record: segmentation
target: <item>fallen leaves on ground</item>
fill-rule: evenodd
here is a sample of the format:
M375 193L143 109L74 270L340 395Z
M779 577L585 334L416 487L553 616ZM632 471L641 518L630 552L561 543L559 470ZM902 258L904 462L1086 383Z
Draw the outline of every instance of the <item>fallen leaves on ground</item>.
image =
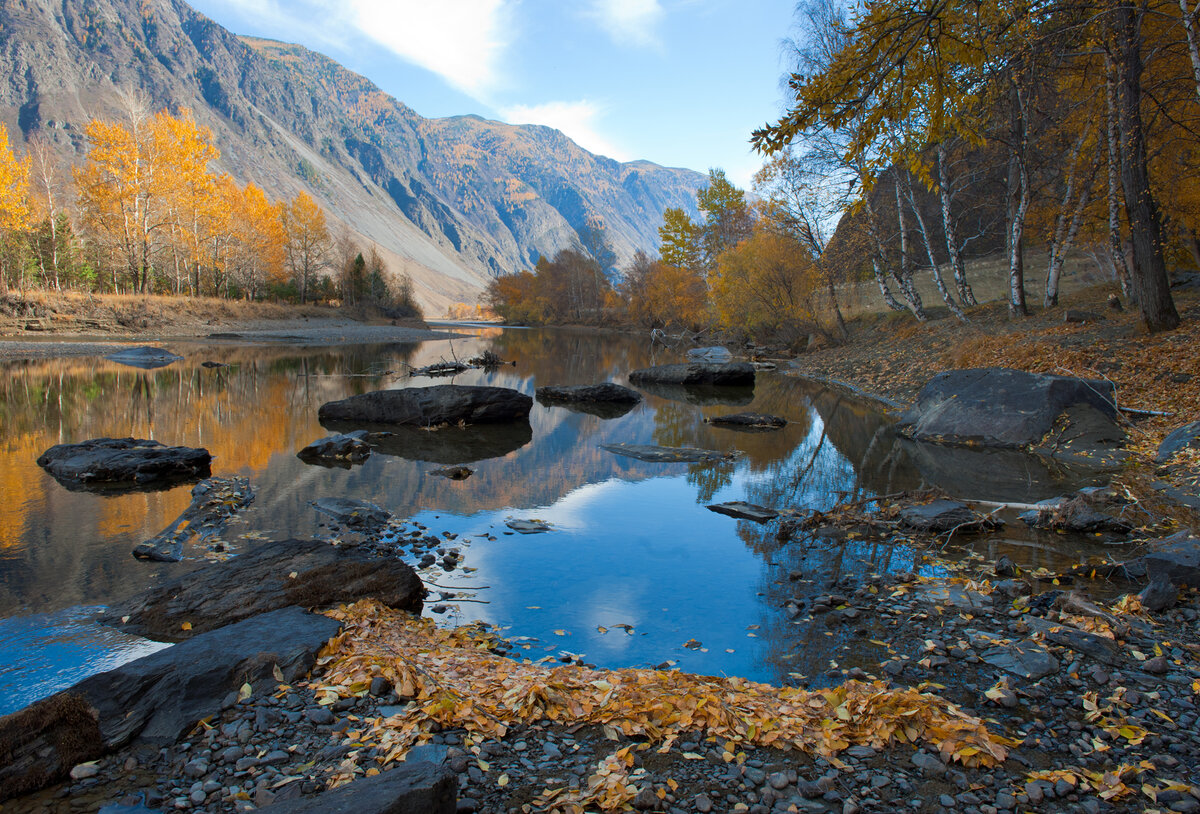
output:
M401 715L365 720L354 743L379 747L388 762L402 759L412 745L428 740L432 727L461 727L474 737L502 738L511 724L533 724L544 720L601 725L627 737L643 738L667 751L683 734L699 732L735 745L797 749L830 757L854 744L881 748L899 743L927 743L936 747L944 759L969 766L994 765L1006 759L1005 740L989 732L983 723L935 695L910 688L892 689L882 682L850 681L839 687L819 690L771 686L733 677L721 678L646 669L601 670L572 665L520 662L489 652L501 640L480 625L445 629L369 599L327 613L342 623L343 631L322 650L318 662L325 672L317 693L344 697L365 695L373 677L382 676L413 701ZM630 786L618 764L625 762L619 751L579 793L548 794L544 801L549 810L583 810L579 795L596 794L588 805L621 807Z

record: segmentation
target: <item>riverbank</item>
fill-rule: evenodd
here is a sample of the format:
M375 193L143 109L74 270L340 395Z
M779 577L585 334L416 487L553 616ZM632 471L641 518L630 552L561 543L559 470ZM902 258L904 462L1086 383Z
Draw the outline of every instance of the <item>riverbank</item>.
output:
M7 360L103 355L132 343L158 342L163 340L208 338L222 342L278 342L311 345L342 343L414 342L451 336L446 332L429 328L422 319L389 320L361 310L312 305L304 306L211 298L115 295L36 292L23 295L11 293L0 298L0 361Z

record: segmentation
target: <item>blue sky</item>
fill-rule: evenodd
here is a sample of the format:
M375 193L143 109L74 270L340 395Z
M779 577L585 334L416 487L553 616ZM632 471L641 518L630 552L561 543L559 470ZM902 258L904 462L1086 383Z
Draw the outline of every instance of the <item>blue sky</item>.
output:
M196 8L234 32L299 43L328 55L369 79L426 118L471 113L512 123L536 123L557 127L587 149L621 160L642 159L701 171L722 166L734 181L746 187L761 161L748 147L750 130L779 115L784 96L778 81L787 64L780 44L791 32L793 0L217 0L191 0Z

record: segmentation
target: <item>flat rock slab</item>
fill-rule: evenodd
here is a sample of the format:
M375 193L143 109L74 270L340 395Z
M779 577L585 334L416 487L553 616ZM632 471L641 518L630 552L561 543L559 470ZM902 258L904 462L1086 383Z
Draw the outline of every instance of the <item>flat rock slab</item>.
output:
M1061 667L1059 661L1045 649L1032 640L1026 639L1018 642L998 644L981 653L982 660L1011 674L1031 680L1035 680L1057 673Z
M318 416L322 422L327 420L425 426L496 423L527 421L533 398L513 389L487 386L438 385L433 387L395 389L370 392L321 405Z
M1111 666L1118 666L1124 661L1120 647L1112 639L1080 630L1072 626L1053 622L1038 616L1026 615L1021 619L1033 631L1043 634L1048 641L1066 647Z
M760 523L767 522L779 516L778 512L770 508L742 501L735 501L716 504L706 506L710 511L740 519L745 519Z
M135 558L167 562L177 562L183 559L185 546L203 543L223 530L228 520L253 501L255 493L246 477L210 478L200 482L192 490L192 501L188 508L166 529L154 537L141 543L131 551Z
M524 534L529 534L547 532L552 530L552 526L544 521L533 519L515 519L506 521L506 526L514 531Z
M1126 437L1117 423L1112 382L1033 373L1001 368L982 368L949 371L937 375L922 389L913 405L903 416L897 427L916 440L1004 448L1020 448L1040 445L1053 431L1055 447L1075 445L1089 447L1119 444ZM1055 429L1061 418L1066 425Z
M450 769L434 763L406 761L373 777L357 778L348 784L313 797L272 804L261 810L274 814L455 814L457 807L457 777Z
M919 586L918 598L925 602L942 605L947 604L960 609L969 611L992 608L994 604L990 597L981 593L967 589L955 584L939 585L937 583Z
M694 448L668 447L649 445L615 444L601 444L601 448L618 455L635 458L644 461L658 463L709 463L732 460L737 457L737 453L727 453L719 451Z
M643 400L641 394L630 388L610 382L600 384L590 385L556 386L545 386L537 388L536 397L539 402L595 402L635 404Z
M993 529L1002 525L1000 521L974 511L965 504L954 501L939 499L926 504L906 506L901 509L899 518L902 525L911 530L929 533L941 533L951 531L964 532L975 532Z
M733 355L727 348L720 346L713 346L709 347L689 349L686 354L690 362L727 363L732 360Z
M732 429L737 429L751 431L769 431L781 429L787 425L787 420L779 416L748 412L718 416L708 419L708 423L717 426Z
M135 634L162 641L178 641L286 606L320 607L369 597L379 599L392 607L420 613L426 589L412 568L397 559L378 557L353 548L336 547L320 540L270 542L223 562L211 563L108 609L99 621Z
M1166 463L1177 454L1186 449L1200 447L1200 421L1196 421L1177 428L1167 435L1158 447L1154 463L1161 464Z
M348 468L369 458L371 453L371 446L368 440L371 434L366 430L357 430L346 433L331 435L313 442L299 451L297 455L303 462L332 467Z
M317 651L340 630L338 621L291 606L222 627L85 680L67 690L0 719L0 800L41 788L66 777L73 765L100 757L135 740L157 746L174 743L202 719L219 712L224 698L245 683L274 686L276 668L287 683L306 675L315 663Z
M72 444L55 445L38 457L37 463L67 488L111 490L151 488L209 477L212 457L204 448L170 447L153 440L129 438L116 439L100 438Z
M114 362L143 369L154 369L166 366L184 358L161 348L146 346L142 346L121 350L107 355L103 358Z
M755 367L747 362L730 362L726 363L704 362L692 362L690 363L664 365L635 370L629 374L629 381L634 384L651 383L686 385L747 386L753 386L755 379Z

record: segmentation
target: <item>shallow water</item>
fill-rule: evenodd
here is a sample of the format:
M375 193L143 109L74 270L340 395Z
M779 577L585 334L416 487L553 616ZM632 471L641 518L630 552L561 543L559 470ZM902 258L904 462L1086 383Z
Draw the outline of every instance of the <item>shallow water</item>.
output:
M93 358L57 359L6 365L0 375L0 665L0 714L140 653L139 645L87 624L88 608L121 599L196 565L136 562L129 550L165 527L188 505L191 487L112 496L67 490L35 465L35 458L51 445L104 436L133 436L210 449L214 476L248 475L258 497L223 537L239 551L262 541L328 533L309 502L322 496L367 499L438 534L456 533L469 570L426 576L469 602L440 601L435 587L425 610L445 603L444 624L482 619L521 639L530 658L575 654L604 667L674 664L688 670L788 683L821 674L833 660L842 666L877 664L879 653L861 628L791 622L781 606L786 597L827 594L832 579L914 568L914 553L906 547L852 541L776 541L774 527L714 514L705 505L739 499L780 509L827 508L843 495L884 494L932 482L965 497L1019 500L1049 497L1078 480L1069 473L1050 473L1030 459L957 452L949 458L898 442L875 407L779 372L760 372L754 389L701 393L660 391L623 416L608 419L535 403L528 428L478 428L405 433L362 465L345 471L304 464L295 451L329 432L315 418L323 402L383 387L427 386L452 380L403 377L406 369L489 350L517 365L458 375L453 383L510 386L532 395L536 385L619 381L633 368L682 360L682 354L636 338L559 330L504 330L471 326L464 338L403 345L324 347L166 343L185 360L149 372ZM1051 567L1077 559L1080 542L1013 529L975 544L986 557L1007 553L1023 565ZM624 442L740 451L735 462L711 465L645 463L602 450L599 445ZM744 410L780 414L791 422L779 432L747 433L712 427L704 418ZM547 534L508 533L509 518L539 518L554 526ZM461 462L476 472L463 482L432 476L431 470ZM206 358L231 367L204 369Z

